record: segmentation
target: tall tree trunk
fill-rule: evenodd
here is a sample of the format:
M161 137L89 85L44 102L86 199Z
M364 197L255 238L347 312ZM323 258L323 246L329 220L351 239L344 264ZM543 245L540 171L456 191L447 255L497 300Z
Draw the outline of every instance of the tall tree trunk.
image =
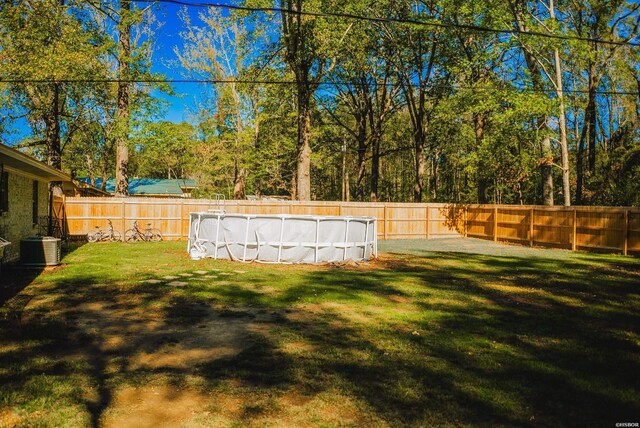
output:
M584 203L583 198L584 176L584 156L586 149L585 142L586 144L586 138L587 128L585 123L582 130L581 134L577 142L576 169L577 182L576 185L576 204L581 205Z
M423 197L426 169L425 146L426 137L428 133L431 115L439 100L439 96L429 100L428 88L435 66L439 39L438 33L434 33L430 40L418 38L419 41L408 64L404 64L400 54L399 68L401 89L405 99L411 121L414 153L414 165L413 196L414 202L421 202ZM415 74L407 73L408 70L414 70Z
M291 178L291 190L290 192L291 196L291 200L296 200L297 198L297 176L294 170L294 173Z
M357 159L358 171L356 181L355 197L358 201L362 201L364 198L364 178L366 174L366 163L367 141L366 116L365 113L356 114L357 130L357 142L358 146L357 153Z
M85 154L86 163L89 179L89 184L94 187L96 187L96 180L94 166L94 161L91 155L89 154Z
M48 149L47 163L60 170L62 165L61 159L60 112L60 84L55 82L52 86L53 94L50 108L44 119L45 125L45 138ZM58 181L50 182L50 190L54 196L62 196L62 183Z
M60 170L62 166L61 150L60 105L60 99L61 85L57 82L53 84L53 96L50 116L46 122L46 137L49 149L48 158L48 164ZM50 183L50 190L52 195L57 196L62 196L62 182L56 181ZM65 0L58 0L58 6L64 6ZM61 28L58 27L59 36L61 36Z
M583 154L584 150L582 146L583 145L583 141L580 136L581 135L579 123L579 110L578 106L574 104L572 107L573 125L573 131L576 148L576 161L575 159L576 177L575 204L580 206L582 197L582 170ZM576 87L576 78L574 74L572 77L573 87Z
M558 119L559 131L559 138L562 160L562 174L564 206L571 206L570 183L570 168L568 147L567 134L567 129L563 89L562 72L559 50L556 47L554 54L556 85L556 94L559 101L559 115ZM554 0L550 0L549 7L551 19L555 20L555 11Z
M414 202L422 202L426 170L426 163L424 147L425 145L425 139L423 133L418 131L414 135L415 170L414 191Z
M554 194L553 171L553 155L550 136L545 136L541 142L541 152L540 168L542 180L542 200L544 205L550 206L554 206ZM548 126L546 123L547 118L545 117L539 119L539 123L544 121L544 125L543 130L547 130Z
M563 193L563 206L571 206L570 173L570 165L567 136L567 126L563 99L561 99L560 104L559 120L561 152L562 158L562 171Z
M553 154L551 150L551 142L549 137L545 136L541 142L542 156L540 164L540 170L542 178L542 187L543 203L546 205L553 205L553 178L552 174ZM531 76L533 87L535 91L544 91L545 89L541 70L536 59L523 43L522 52L528 69ZM530 31L525 22L522 15L523 11L522 7L523 3L511 0L509 2L518 31ZM542 117L538 119L538 129L544 131L548 131L547 117Z
M431 171L430 184L431 196L433 201L437 201L438 194L439 190L439 150L436 148L433 153L431 160Z
M585 112L585 126L587 126L588 131L587 135L588 143L588 169L591 174L595 173L596 157L596 147L597 125L597 108L596 93L598 84L597 71L594 64L592 64L589 69L588 84L588 101Z
M315 71L315 78L313 74L314 64L319 59L312 46L310 29L303 21L302 15L297 12L303 11L303 0L279 0L281 8L282 39L285 47L284 54L286 62L295 75L297 90L297 126L298 130L297 141L296 174L296 200L311 200L311 148L310 144L311 134L311 103L313 94L317 88L317 82L326 71L321 63Z
M52 86L53 95L50 108L47 113L44 119L45 125L45 138L48 150L47 164L59 169L61 168L61 153L60 120L60 84L55 82Z
M551 140L548 136L543 139L541 144L542 148L542 159L541 164L542 182L543 204L549 206L554 206L553 179L552 169L553 167L553 157L551 147Z
M481 160L478 165L477 178L477 199L479 204L489 204L489 198L488 191L491 181L486 178L486 166ZM483 114L477 113L473 115L473 116L476 145L476 149L480 149L484 138L486 119Z
M380 171L380 139L377 135L371 143L372 145L371 173L371 189L370 194L371 198L371 202L377 202L379 198L378 191Z
M563 201L563 206L571 206L570 174L570 167L568 146L567 133L567 129L563 91L561 80L559 81L558 97L560 101L559 122L560 144L561 148L562 162ZM562 79L559 75L557 79Z
M347 168L345 175L345 188L346 198L346 202L350 202L351 198L350 184L349 172Z
M346 137L343 141L342 154L342 167L341 176L342 180L341 195L341 201L346 201L347 199L348 186L347 175L347 142Z
M587 170L590 175L595 171L596 153L596 132L597 112L596 95L597 85L595 73L596 73L595 66L589 66L588 87L588 102L585 108L582 132L578 143L576 167L577 176L576 197L576 203L579 205L584 203L585 173L585 163L587 164ZM587 155L587 160L585 161L585 151Z
M116 196L129 196L128 175L129 152L128 145L129 123L129 106L130 84L124 80L130 79L131 40L131 0L121 0L119 32L119 46L120 48L118 58L119 62L118 73L119 78L117 94L117 117L118 123L116 141L116 177L115 192Z
M238 160L234 161L234 199L239 200L245 199L246 170L244 168L240 168Z
M298 130L297 153L297 160L296 164L297 178L296 188L297 192L297 200L306 201L311 199L311 148L310 144L311 134L311 92L308 85L298 85L298 117L297 124Z
M636 85L638 93L635 104L636 106L636 119L640 120L640 76L636 76L635 78L636 82Z

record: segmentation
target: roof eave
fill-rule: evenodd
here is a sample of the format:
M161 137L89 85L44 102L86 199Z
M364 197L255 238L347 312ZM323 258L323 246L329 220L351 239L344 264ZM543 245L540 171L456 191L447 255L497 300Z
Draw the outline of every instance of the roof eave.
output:
M0 143L0 154L13 160L8 166L20 169L26 169L23 167L27 167L28 171L32 174L49 181L70 181L72 177L51 166L37 160L19 151Z

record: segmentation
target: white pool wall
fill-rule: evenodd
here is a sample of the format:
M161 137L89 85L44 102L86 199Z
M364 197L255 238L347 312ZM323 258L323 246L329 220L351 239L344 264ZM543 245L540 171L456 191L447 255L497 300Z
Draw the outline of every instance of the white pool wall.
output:
M253 261L269 263L313 263L334 262L348 260L367 260L377 255L377 219L373 217L365 217L278 215L230 214L205 212L190 213L188 251L192 259L199 259L207 257L218 259L227 259L248 262Z

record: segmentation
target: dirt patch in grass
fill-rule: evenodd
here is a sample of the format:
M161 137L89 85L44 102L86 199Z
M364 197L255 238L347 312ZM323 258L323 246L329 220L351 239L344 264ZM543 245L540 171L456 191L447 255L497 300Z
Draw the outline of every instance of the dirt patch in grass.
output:
M86 245L65 259L66 267L18 284L0 308L12 320L0 328L0 419L14 425L33 426L502 426L608 425L638 414L639 335L638 263L621 258L550 253L552 257L529 257L530 249L517 256L467 252L441 252L441 242L422 248L420 243L405 243L412 252L382 257L363 264L306 266L240 265L225 261L189 260L180 242L149 245ZM177 278L188 285L177 287L166 285Z
M309 343L304 341L290 341L283 344L282 348L285 353L293 355L297 355L308 354L317 351L316 347Z
M0 409L0 427L4 428L7 427L14 427L21 426L23 418L18 415L10 409Z
M248 333L252 330L245 320L231 319L219 313L214 308L201 306L194 323L175 322L142 310L123 309L102 302L79 305L74 312L74 321L80 332L99 338L98 348L101 353L127 356L127 370L153 369L185 369L206 361L235 355L242 351L246 345ZM195 313L184 313L185 318Z
M206 304L188 305L176 297L150 312L131 302L140 303L124 295L111 301L86 302L72 307L56 307L46 317L67 320L70 329L66 339L74 350L65 349L49 350L50 355L62 366L80 365L88 368L99 381L85 391L88 407L101 426L210 426L207 409L211 398L196 389L184 388L182 380L173 385L136 385L157 377L155 373L176 375L181 378L198 371L198 366L232 360L255 344L254 336L268 331L263 321L268 321L270 313L262 314L263 323L256 323L251 312ZM21 323L22 328L41 322L42 311L26 311ZM45 303L39 302L40 309L44 308Z
M99 425L106 427L133 426L197 426L232 425L240 421L248 425L313 426L320 424L356 425L364 421L352 399L334 394L317 395L297 388L287 388L289 367L281 362L286 358L315 358L323 352L306 340L287 340L273 350L266 340L277 340L270 331L275 322L284 323L295 320L296 312L307 324L317 317L346 311L347 306L334 303L312 304L294 311L265 310L257 308L186 303L174 297L171 303L161 306L162 311L149 312L125 299L82 303L72 308L57 308L54 316L69 319L75 329L70 338L80 344L73 354L61 353L55 357L66 364L89 364L100 382L86 391L85 397ZM189 385L184 376L195 376L220 380L217 386ZM23 320L26 326L37 321L38 313L27 313ZM259 384L273 388L271 392L254 390ZM348 317L367 321L361 315L353 313ZM233 377L227 378L227 373L234 373ZM88 339L90 344L81 344Z
M413 301L409 297L397 295L391 295L386 297L388 300L394 303L407 304L412 302Z
M130 387L115 391L112 403L100 420L100 426L105 428L134 427L183 426L188 425L192 426L202 414L207 412L208 397L198 392L187 389L181 389L168 385Z

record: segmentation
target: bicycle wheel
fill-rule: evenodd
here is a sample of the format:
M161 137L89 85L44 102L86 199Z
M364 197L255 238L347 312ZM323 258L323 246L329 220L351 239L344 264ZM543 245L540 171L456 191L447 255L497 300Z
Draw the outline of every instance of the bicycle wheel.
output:
M99 232L91 232L87 234L87 241L93 243L93 242L97 242L101 236L101 233Z
M163 240L162 236L161 231L158 229L150 229L147 235L148 236L150 241L154 242L158 242Z
M120 232L113 230L113 231L110 237L110 241L113 242L118 242L122 240L122 238Z
M125 242L135 242L140 240L140 238L136 230L132 229L130 229L125 232L124 239Z

